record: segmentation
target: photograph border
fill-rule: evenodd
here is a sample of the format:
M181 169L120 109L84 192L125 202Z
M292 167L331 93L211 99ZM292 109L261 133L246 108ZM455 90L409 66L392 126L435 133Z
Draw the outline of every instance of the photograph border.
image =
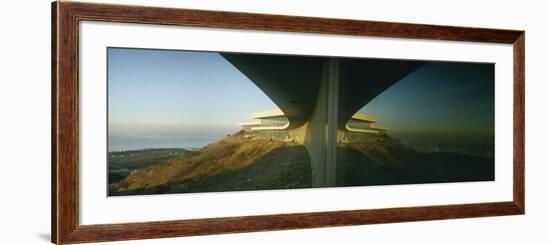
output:
M51 77L52 81L51 102L52 109L51 134L51 176L51 214L52 242L58 244L127 240L215 234L356 225L493 216L525 214L525 155L524 151L525 71L525 31L401 23L275 15L137 6L59 1L52 3ZM481 203L356 210L214 218L113 224L79 225L79 84L78 80L79 64L79 21L97 21L198 27L292 32L398 38L513 44L513 84L513 201Z

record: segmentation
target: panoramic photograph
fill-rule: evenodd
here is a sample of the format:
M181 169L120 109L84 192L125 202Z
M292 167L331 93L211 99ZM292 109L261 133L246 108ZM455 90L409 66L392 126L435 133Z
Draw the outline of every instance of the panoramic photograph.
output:
M495 86L494 63L482 63L391 59L217 52L123 48L107 48L108 78L107 156L108 196L115 196L315 188L494 181L494 146Z

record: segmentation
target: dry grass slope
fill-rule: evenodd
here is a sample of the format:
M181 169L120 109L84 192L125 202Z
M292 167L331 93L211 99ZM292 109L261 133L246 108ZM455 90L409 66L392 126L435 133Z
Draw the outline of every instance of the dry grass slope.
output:
M110 186L110 195L143 195L152 194L208 192L304 188L311 188L312 173L310 159L304 145L267 139L240 132L205 147L199 151L178 156L132 171L127 177L118 183ZM398 140L386 135L374 135L359 142L338 144L337 153L336 186L360 186L429 183L475 181L494 181L494 159L490 158L452 153L428 153L418 152L404 145Z
M280 141L274 141L259 138L249 139L242 138L242 133L238 133L234 135L228 136L221 140L206 147L195 153L188 154L172 159L168 160L137 170L132 171L126 178L117 184L115 188L117 192L123 192L141 189L152 188L173 183L177 183L197 177L211 176L245 167L257 161L257 160L279 148L292 143L288 143Z

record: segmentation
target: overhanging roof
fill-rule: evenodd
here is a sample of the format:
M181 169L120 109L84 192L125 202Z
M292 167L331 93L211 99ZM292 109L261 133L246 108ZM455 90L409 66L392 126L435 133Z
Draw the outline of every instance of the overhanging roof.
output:
M378 121L378 117L374 115L364 113L360 112L356 112L352 117L352 119L361 120L359 121L364 121L368 122L373 123Z
M263 111L255 112L252 113L252 118L259 119L268 118L285 116L284 112L280 109L276 108L278 109L267 110Z
M311 56L269 55L261 54L248 54L222 53L220 54L232 64L255 84L278 106L283 115L289 119L289 129L297 128L303 125L311 119L318 97L324 62L330 58ZM356 58L355 58L339 58L339 66L338 125L338 129L344 129L347 122L365 105L381 93L423 65L421 61ZM281 116L279 112L260 115L253 115L254 118L261 118L271 116Z

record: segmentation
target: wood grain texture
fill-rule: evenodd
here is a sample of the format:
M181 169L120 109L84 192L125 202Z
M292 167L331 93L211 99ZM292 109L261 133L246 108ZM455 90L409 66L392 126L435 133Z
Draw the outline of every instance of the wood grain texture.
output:
M514 127L513 140L513 179L513 200L523 213L525 212L525 34L523 33L516 41L513 46L514 92L514 102L513 115L514 119L513 123Z
M69 236L78 226L78 135L78 70L77 55L78 51L77 28L77 22L72 12L68 10L63 2L59 2L52 7L56 10L56 28L57 34L54 38L56 64L53 71L55 75L53 100L52 109L56 111L55 118L51 121L55 129L53 133L54 143L52 155L54 160L53 173L56 183L55 192L52 196L55 200L55 210L56 218L55 227L52 227L52 236L57 244L63 244Z
M243 232L386 223L521 214L525 213L524 138L524 123L525 35L522 31L381 22L273 15L193 10L135 6L96 4L60 1L52 4L52 193L52 242L59 244L123 240ZM513 200L507 202L361 210L235 217L102 225L79 225L78 210L79 105L78 98L78 23L83 20L202 27L316 33L325 34L386 37L513 44L514 70L514 151Z
M56 102L57 94L57 11L57 3L53 1L51 11L51 82L51 152L52 150L51 159L51 217L51 241L55 244L57 236L57 219L53 217L57 217L57 178L57 128L57 100Z
M80 20L101 20L114 22L189 26L217 28L245 29L256 30L298 32L330 34L403 38L481 42L504 43L513 43L521 35L521 31L480 28L431 25L368 21L293 16L260 14L214 11L194 10L156 7L119 5L68 2L60 2Z
M145 239L183 236L260 231L296 229L373 224L417 221L439 219L449 219L473 217L481 217L499 215L510 215L519 213L518 207L512 202L473 204L421 207L363 210L290 214L220 218L172 221L137 223L102 225L93 225L81 226L70 235L69 242L109 241Z

